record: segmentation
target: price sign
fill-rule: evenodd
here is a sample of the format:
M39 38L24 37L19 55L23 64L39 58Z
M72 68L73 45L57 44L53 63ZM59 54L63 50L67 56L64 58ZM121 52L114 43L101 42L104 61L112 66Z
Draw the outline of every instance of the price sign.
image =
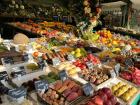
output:
M24 54L23 57L22 61L23 60L24 61L28 61L29 59L29 58L28 54Z
M134 63L132 59L129 58L125 60L125 65L128 67L130 67L134 65Z
M59 76L62 81L65 81L68 77L67 72L64 70L63 70L59 72Z
M68 54L67 59L70 61L74 61L75 59L73 55L72 54Z
M116 74L114 70L110 70L110 76L113 78L117 77L116 76Z
M24 66L21 66L19 67L15 69L13 69L15 70L11 73L14 78L20 77L24 75L26 75L26 74Z
M104 62L108 62L112 59L108 56L105 57L101 60Z
M37 91L44 91L48 89L48 82L44 80L40 80L35 82L35 87Z
M61 61L60 60L57 56L56 58L54 58L52 59L53 65L54 66L55 66L59 65Z
M135 61L140 62L140 56L135 55L133 58Z
M38 63L39 68L43 70L43 68L47 66L47 62L44 60L40 61Z
M90 60L89 62L86 62L86 64L89 70L93 70L93 64Z
M8 75L6 71L2 71L1 73L0 71L0 81L3 80L8 80Z
M6 57L1 59L3 64L7 64L5 65L10 64L14 64L14 61L12 57Z
M121 68L120 64L119 63L115 65L115 70L117 77L119 74L119 72Z
M86 96L92 96L94 91L94 90L91 84L89 83L88 83L83 86L83 90Z
M27 91L24 87L20 87L15 89L9 90L8 95L15 99L21 98L22 97L26 97Z

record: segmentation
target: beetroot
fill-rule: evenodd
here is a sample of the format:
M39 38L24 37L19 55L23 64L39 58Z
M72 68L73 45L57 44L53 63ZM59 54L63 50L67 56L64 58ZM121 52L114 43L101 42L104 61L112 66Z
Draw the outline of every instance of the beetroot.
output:
M65 96L63 97L67 97L71 92L71 89L66 89L68 90L65 90L63 94Z
M74 86L73 88L72 86L71 92L76 92L81 88L78 86Z
M72 92L72 94L71 92L67 98L68 101L72 101L76 99L77 97L78 99L78 94L76 92Z

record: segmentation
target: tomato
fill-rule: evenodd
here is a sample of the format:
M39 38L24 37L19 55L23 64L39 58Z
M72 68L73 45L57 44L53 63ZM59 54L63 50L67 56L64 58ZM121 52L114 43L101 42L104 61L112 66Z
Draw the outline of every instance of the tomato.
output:
M34 57L38 57L39 53L38 52L34 52L33 55Z

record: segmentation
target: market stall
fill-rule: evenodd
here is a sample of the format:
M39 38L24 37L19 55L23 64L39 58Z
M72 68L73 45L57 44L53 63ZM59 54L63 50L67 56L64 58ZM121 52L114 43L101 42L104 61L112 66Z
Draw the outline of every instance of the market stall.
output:
M85 13L85 18L90 20L84 20L80 21L80 16L77 26L75 26L58 21L49 21L45 20L37 21L33 19L22 21L4 22L5 27L7 26L12 27L17 30L14 34L13 39L12 37L8 39L0 37L0 104L5 105L65 105L140 105L140 43L139 36L131 37L129 32L128 34L119 32L121 28L113 27L113 29L105 28L96 30L94 29L100 22L100 17L101 9L98 4L95 12L93 15L92 12L92 8L87 0L85 0L82 3L84 8L82 12ZM28 34L32 35L33 37L29 36ZM91 11L88 11L90 7ZM91 14L94 16L89 16Z

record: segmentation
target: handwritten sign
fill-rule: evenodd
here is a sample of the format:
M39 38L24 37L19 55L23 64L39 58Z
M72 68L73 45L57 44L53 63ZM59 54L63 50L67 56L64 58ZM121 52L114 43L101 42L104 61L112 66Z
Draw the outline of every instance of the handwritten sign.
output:
M62 81L65 81L68 77L67 72L64 70L63 70L59 72L59 76Z
M27 91L24 87L20 87L18 88L9 90L8 95L12 97L13 98L17 99L23 97L25 97L27 95Z
M44 80L40 80L35 82L35 87L37 91L44 91L48 89L48 82Z
M92 96L94 92L94 90L91 84L89 83L88 83L83 86L83 90L86 96Z
M55 66L59 65L61 61L60 60L57 56L56 58L54 58L52 59L53 65L54 66Z
M90 62L86 62L86 64L89 70L93 70L93 63L89 61Z
M8 80L8 75L6 71L2 71L1 73L0 71L0 81L3 80Z

